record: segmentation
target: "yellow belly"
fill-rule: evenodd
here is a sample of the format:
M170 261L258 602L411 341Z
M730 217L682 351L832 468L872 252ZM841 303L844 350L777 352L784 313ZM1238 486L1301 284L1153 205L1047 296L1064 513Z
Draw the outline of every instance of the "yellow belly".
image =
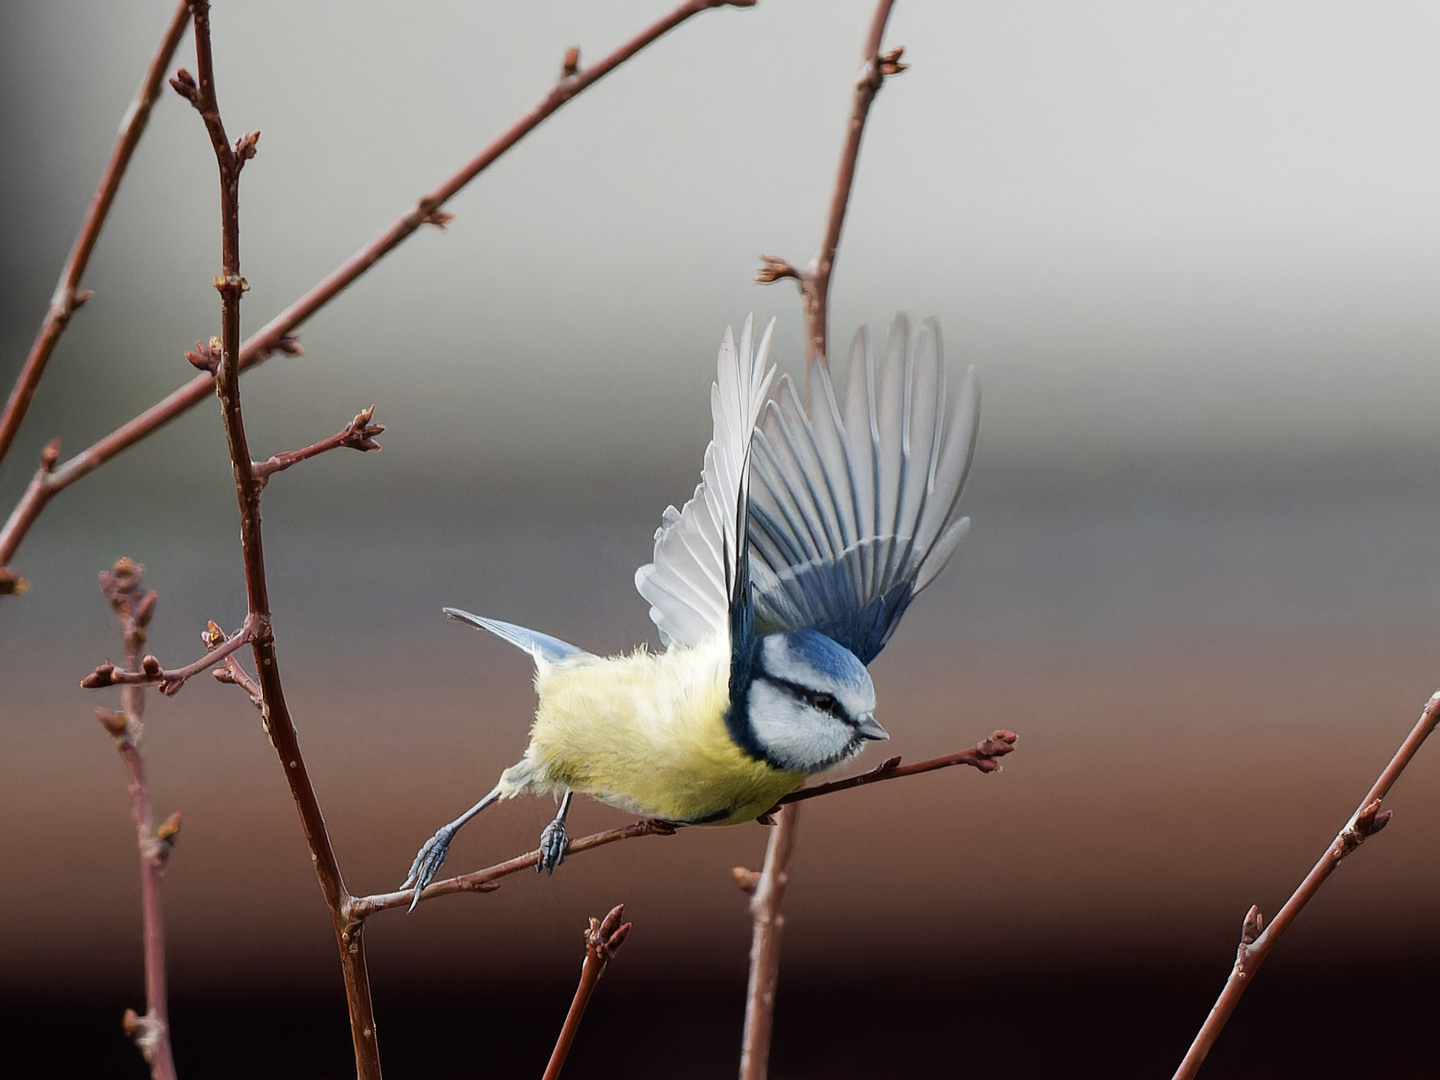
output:
M539 792L569 788L629 812L675 822L729 824L756 818L805 779L802 773L776 769L747 755L731 740L723 719L728 703L729 647L721 641L654 655L642 649L626 657L591 658L540 667L535 680L539 702L524 761L514 769L529 773L527 786Z

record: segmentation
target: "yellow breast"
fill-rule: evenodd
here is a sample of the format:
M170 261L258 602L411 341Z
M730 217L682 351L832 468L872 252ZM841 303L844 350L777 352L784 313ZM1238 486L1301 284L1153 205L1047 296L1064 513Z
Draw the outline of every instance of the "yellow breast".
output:
M539 702L525 759L531 788L539 792L569 788L635 814L677 822L726 824L753 819L802 782L803 773L776 769L747 755L731 739L723 719L728 705L729 649L724 640L654 655L643 648L625 657L577 659L556 665L541 665L535 681Z

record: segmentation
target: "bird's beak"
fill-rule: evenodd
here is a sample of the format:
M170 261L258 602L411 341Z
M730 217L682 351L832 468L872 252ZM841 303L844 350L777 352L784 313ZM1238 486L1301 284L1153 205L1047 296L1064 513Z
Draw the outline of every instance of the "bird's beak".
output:
M865 739L876 740L888 740L890 737L887 731L874 719L873 714L864 714L856 719L855 727L858 734Z

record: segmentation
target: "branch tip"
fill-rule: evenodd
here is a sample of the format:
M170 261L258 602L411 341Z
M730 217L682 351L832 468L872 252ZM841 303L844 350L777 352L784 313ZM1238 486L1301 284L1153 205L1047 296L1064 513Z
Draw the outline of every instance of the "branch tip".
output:
M766 255L762 253L760 257L762 265L755 277L755 282L761 284L768 284L787 278L802 279L801 273L785 260L774 256Z

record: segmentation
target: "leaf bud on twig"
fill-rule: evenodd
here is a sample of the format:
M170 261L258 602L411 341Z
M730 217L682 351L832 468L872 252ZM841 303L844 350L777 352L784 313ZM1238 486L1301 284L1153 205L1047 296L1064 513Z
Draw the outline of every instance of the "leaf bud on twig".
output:
M177 93L198 107L198 86L193 76L185 68L179 68L174 77L169 79L169 84Z
M115 670L114 664L107 662L96 667L89 675L82 679L80 684L82 688L90 689L106 687L112 684L112 676Z
M94 711L96 718L111 736L117 739L121 739L126 735L128 723L125 714L97 707Z
M580 50L578 45L567 48L564 56L562 66L562 78L569 78L578 74L580 61Z

